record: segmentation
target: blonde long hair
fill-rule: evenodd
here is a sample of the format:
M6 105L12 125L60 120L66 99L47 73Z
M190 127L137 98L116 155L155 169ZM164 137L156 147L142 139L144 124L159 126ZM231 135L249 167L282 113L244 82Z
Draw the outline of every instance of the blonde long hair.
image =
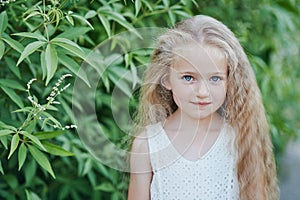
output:
M279 192L277 181L276 169L268 125L262 100L260 91L257 84L255 76L247 57L243 49L235 36L225 25L213 18L206 16L198 15L178 23L175 27L159 37L157 47L154 51L149 65L144 76L144 83L141 89L141 96L139 108L137 114L137 126L142 128L149 124L161 121L173 113L177 108L172 98L171 91L166 90L161 84L161 80L168 72L174 57L173 49L179 45L194 41L199 43L204 46L209 45L217 47L224 51L227 60L228 70L228 85L226 101L222 107L225 111L223 115L231 126L235 129L236 135L235 143L238 151L237 165L237 169L240 192L240 199L244 200L257 199L256 195L259 191L263 191L265 199L270 200L279 199ZM262 189L257 187L262 185Z

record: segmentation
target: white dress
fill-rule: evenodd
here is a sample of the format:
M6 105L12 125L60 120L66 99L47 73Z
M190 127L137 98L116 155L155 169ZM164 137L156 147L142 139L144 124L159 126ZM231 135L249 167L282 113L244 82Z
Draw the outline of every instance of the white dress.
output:
M234 200L239 199L239 192L236 168L236 161L234 152L233 137L233 129L228 125L224 125L222 130L217 139L209 151L198 160L194 161L187 160L186 158L182 157L172 144L169 138L163 128L161 122L147 127L147 131L150 157L153 173L150 191L151 196L151 200Z

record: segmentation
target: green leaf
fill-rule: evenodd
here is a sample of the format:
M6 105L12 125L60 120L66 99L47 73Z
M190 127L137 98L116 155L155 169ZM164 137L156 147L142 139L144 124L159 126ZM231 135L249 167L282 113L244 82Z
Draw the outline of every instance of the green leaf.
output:
M148 1L143 1L144 4L152 13L153 9L151 5Z
M8 149L8 147L7 136L5 137L0 137L0 140L6 150Z
M41 66L42 70L42 79L44 80L47 74L47 70L46 61L45 51L42 51L40 57Z
M123 91L128 97L131 97L132 96L132 92L130 88L126 82L127 81L125 81L119 77L114 74L108 74L108 77L115 83L117 87Z
M66 114L69 118L71 121L76 121L75 118L74 113L72 109L72 106L69 105L64 98L58 97L58 99L62 106Z
M132 58L132 54L125 53L127 54L124 55L125 67L126 68L128 68L130 61L131 63Z
M1 89L9 96L11 100L17 104L20 108L23 108L24 106L23 102L19 95L16 94L14 90L13 92L13 90L6 87L0 86Z
M129 30L134 29L134 28L124 17L124 16L119 13L115 12L105 11L101 10L100 12L105 15L109 17L113 20L120 24L122 26Z
M30 14L27 16L26 17L25 19L24 17L24 21L25 21L30 18L37 15L41 15L42 13L38 11L34 10L30 10Z
M41 200L41 198L35 193L26 189L25 190L26 196L26 200Z
M114 186L110 183L103 183L99 185L94 188L95 190L99 190L107 192L111 192L115 191L115 190Z
M135 16L137 16L140 10L142 5L141 0L135 0Z
M51 43L59 46L65 49L70 52L70 53L75 55L83 59L85 59L85 54L81 48L75 43L70 40L69 39L56 37L57 38L54 38L51 42Z
M60 131L44 132L38 132L35 134L33 135L36 137L40 140L51 139L63 134L67 132L66 130L60 130Z
M69 23L73 26L74 26L74 21L72 16L68 15L66 15L66 18Z
M6 30L8 23L8 19L6 11L2 12L1 11L0 18L0 35Z
M26 189L25 190L26 196L26 200L33 200L33 196L32 198L31 192Z
M21 74L19 69L16 65L16 61L10 57L6 56L4 57L5 61L4 61L8 67L13 73L15 75L21 80L22 79Z
M119 79L123 79L129 82L132 82L132 77L130 71L124 68L120 67L119 67L114 66L110 67L108 71L109 71L109 75L112 75Z
M33 135L28 133L29 132L24 131L21 131L20 134L21 134L28 138L35 144L40 148L45 151L47 151L43 145L37 137Z
M81 16L80 15L72 14L71 16L78 19L80 21L86 24L93 30L94 30L94 27L90 24L88 20Z
M5 174L3 169L1 159L0 162L0 171L2 174L3 176Z
M186 18L188 18L192 16L190 14L180 10L174 10L173 12L178 15L180 15Z
M45 62L47 70L47 75L46 84L47 86L50 80L51 80L55 73L57 69L58 61L57 53L56 50L52 44L48 44L46 48L45 57Z
M110 24L107 18L103 16L100 14L98 14L98 17L104 27L105 30L109 38L111 37L111 31Z
M59 199L68 199L69 196L68 196L74 188L68 184L64 184L60 187L60 191L56 198ZM81 198L77 198L78 200Z
M9 159L15 151L17 149L20 139L18 134L15 134L12 139L10 148L10 152L8 158Z
M47 117L47 120L49 120L59 127L61 127L61 123L50 114L46 112L44 112L42 113L46 116L44 117Z
M139 81L139 79L136 66L135 66L134 62L130 62L130 68L132 76L132 89L134 89Z
M14 132L15 131L9 130L0 130L0 137L3 136L5 136L10 134Z
M61 53L62 54L58 54L59 61L65 66L72 72L78 76L80 78L90 87L90 84L87 76L83 70L79 71L80 69L80 67L78 63L76 62L71 58L66 55Z
M8 125L1 121L0 122L0 127L1 127L4 129L14 130L12 131L17 132L17 129L15 127Z
M174 13L170 10L169 9L168 13L171 23L172 26L174 26L176 22L176 19Z
M169 0L163 0L163 2L164 6L168 8L170 4Z
M13 111L13 113L23 112L24 113L28 113L32 111L33 110L35 109L32 107L24 107L20 109L18 109Z
M22 167L26 159L27 153L27 149L24 143L22 143L19 148L18 155L18 165L19 163L18 171L19 169L19 172Z
M108 73L106 73L104 74L103 74L101 78L103 83L105 87L107 92L110 92L110 82L108 76L106 75Z
M117 191L115 192L113 192L111 198L111 200L118 200L122 198L123 194Z
M43 144L48 153L53 154L51 155L64 156L71 156L75 155L73 153L66 150L61 147L56 145L49 142L43 142Z
M1 39L0 42L0 61L3 55L4 55L5 49L5 45L3 41Z
M24 91L26 90L25 87L18 82L14 80L10 79L0 79L0 85L2 85L2 86L10 88L19 90Z
M25 32L21 32L19 33L11 34L13 35L25 37L30 38L36 39L42 41L47 42L47 39L42 35L37 33Z
M92 160L91 159L87 159L87 160L84 165L82 173L82 176L86 175L90 170L91 172L92 164Z
M30 134L35 130L37 126L37 121L38 121L36 118L32 120L24 129L24 131L25 131Z
M100 8L99 10L98 8L98 13L101 15L107 16L108 17L120 24L122 26L129 30L130 30L138 36L141 37L140 35L130 23L120 14L116 12L112 12L108 10L105 10Z
M4 180L5 180L7 185L11 188L10 189L16 190L16 189L19 185L19 183L16 175L11 174L13 173L8 173L10 174L7 174L3 177L1 177L3 181ZM2 181L0 182L4 183Z
M23 52L22 52L20 57L17 63L17 66L26 58L31 54L35 52L38 49L45 44L46 44L46 42L40 41L35 41L35 42L28 44L25 48Z
M75 27L73 28L69 28L62 33L57 36L59 38L66 38L70 40L75 39L85 34L92 29L88 28L89 27Z
M35 147L31 145L28 145L29 152L30 152L33 157L37 162L40 166L50 173L53 178L55 178L55 175L53 171L50 163L47 157L39 150Z
M52 105L48 105L47 108L47 110L51 111L49 110L54 111L59 111L59 109Z
M95 17L97 14L98 13L94 10L90 10L85 14L84 18L87 19L89 19Z
M90 183L93 188L96 186L98 177L98 172L97 174L93 171L89 171L89 173L87 173L87 176Z
M37 166L37 162L33 159L28 159L25 166L24 166L23 170L25 179L25 183L26 185L30 185L32 182L34 178L35 177L36 177Z
M4 36L6 37L2 37L2 40L6 42L10 47L14 49L20 53L22 53L24 49L23 45L17 41L13 39L8 36Z

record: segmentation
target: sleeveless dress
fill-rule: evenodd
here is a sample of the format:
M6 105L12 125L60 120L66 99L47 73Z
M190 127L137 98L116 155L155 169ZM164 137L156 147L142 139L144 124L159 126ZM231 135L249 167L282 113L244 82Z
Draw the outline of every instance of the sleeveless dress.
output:
M152 166L153 174L150 191L151 200L235 200L239 199L239 191L236 168L236 160L235 158L233 141L234 137L233 130L227 123L223 128L217 139L208 152L204 154L201 158L195 161L192 161L185 158L175 149L163 128L161 122L147 127L147 132L151 166Z

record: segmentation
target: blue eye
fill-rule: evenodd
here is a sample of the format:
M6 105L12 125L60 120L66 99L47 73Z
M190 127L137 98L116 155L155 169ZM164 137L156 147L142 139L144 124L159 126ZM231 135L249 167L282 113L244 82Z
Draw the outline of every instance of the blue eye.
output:
M183 76L183 78L184 80L189 82L194 80L194 78L193 77L189 75L187 75Z
M210 79L211 81L216 82L220 81L221 79L221 77L217 76L212 76Z

